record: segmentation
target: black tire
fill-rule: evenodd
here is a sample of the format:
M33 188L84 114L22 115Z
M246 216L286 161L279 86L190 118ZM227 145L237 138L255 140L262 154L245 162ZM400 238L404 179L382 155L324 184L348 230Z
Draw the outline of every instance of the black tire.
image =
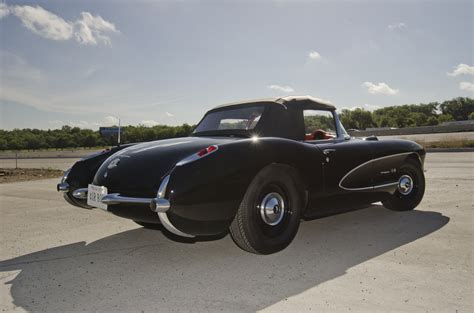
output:
M273 164L264 168L258 173L249 186L244 196L237 213L233 221L230 226L230 233L235 243L244 250L252 253L261 254L270 254L280 251L288 246L294 238L298 230L303 210L303 189L297 175L295 170L288 166L284 165ZM262 212L261 207L262 200L268 209ZM276 218L272 221L268 216ZM268 223L277 223L272 226ZM268 212L267 216L264 212Z
M162 225L158 223L150 223L138 221L133 221L137 224L147 229L161 230L162 229Z
M412 179L412 183L413 187L408 194L403 194L399 189L392 195L387 199L382 202L385 207L391 210L398 211L405 211L412 210L417 207L422 200L424 194L425 188L425 179L423 171L420 164L414 160L410 160L400 167L400 177L403 177L404 175L408 176Z

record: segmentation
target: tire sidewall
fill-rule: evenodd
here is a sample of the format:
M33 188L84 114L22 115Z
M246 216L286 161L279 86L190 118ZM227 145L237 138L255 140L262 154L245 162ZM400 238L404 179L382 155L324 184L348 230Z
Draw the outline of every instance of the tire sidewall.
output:
M383 203L386 207L392 210L401 211L405 211L414 209L422 200L424 195L425 187L425 179L423 171L420 165L416 162L410 161L400 167L400 176L405 175L409 175L412 179L415 186L412 192L405 196L401 194L398 190L385 201Z
M279 251L289 245L295 236L298 230L303 208L302 207L301 192L299 189L300 185L293 169L288 166L274 164L263 169L254 179L248 189L244 197L241 208L244 214L244 221L243 226L247 234L247 238L251 246L260 253L267 254ZM266 227L282 227L281 232L273 236L269 235L262 227L263 221L260 214L259 205L264 195L272 191L281 193L289 211L278 225L274 226L263 225ZM276 191L274 186L277 186Z

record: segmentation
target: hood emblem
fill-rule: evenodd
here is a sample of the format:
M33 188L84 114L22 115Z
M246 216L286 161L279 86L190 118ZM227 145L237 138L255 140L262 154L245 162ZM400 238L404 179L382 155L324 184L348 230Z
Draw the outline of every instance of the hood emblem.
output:
M117 167L119 162L121 161L119 160L121 159L117 158L113 160L112 160L107 167L109 169L111 169Z

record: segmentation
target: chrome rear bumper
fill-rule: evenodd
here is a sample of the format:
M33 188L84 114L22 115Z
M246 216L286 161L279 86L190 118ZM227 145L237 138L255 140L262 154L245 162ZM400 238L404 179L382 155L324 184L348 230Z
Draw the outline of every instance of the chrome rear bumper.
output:
M57 185L57 191L62 192L68 192L70 187L68 183L62 182Z
M130 197L122 196L118 193L112 193L104 196L100 201L101 202L108 205L127 204L142 204L149 205L152 211L157 212L165 212L169 209L170 205L169 201L165 199L159 198L146 198ZM87 199L88 189L86 188L81 188L73 191L72 195L77 199L83 200Z
M170 209L170 202L164 198L168 183L170 178L168 174L162 181L157 194L156 198L148 198L126 197L117 193L107 194L101 200L101 202L108 205L125 204L143 204L148 205L153 212L156 212L163 226L169 231L177 235L184 237L194 237L194 236L183 232L177 229L171 222L168 217L166 212ZM88 188L81 188L73 191L71 195L77 199L83 200L87 199L88 193ZM70 192L70 185L63 181L57 185L57 190L63 192Z

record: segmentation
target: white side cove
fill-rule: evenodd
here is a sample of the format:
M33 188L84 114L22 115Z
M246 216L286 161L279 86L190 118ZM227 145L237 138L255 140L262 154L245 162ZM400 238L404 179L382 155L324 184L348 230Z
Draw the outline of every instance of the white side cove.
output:
M157 212L158 218L159 216L160 221L165 228L172 233L179 236L191 238L195 237L195 236L188 234L185 233L177 229L171 222L168 217L166 212ZM166 191L167 186L170 178L170 176L169 175L165 177L161 183L157 194L157 198L160 199L164 198Z
M396 182L379 185L365 187L355 188L344 187L342 184L344 180L357 170L371 163L379 161L384 159L396 157L405 155L409 155L413 153L414 152L408 152L404 153L400 153L382 157L370 160L359 165L354 168L345 175L341 180L339 184L339 187L345 190L350 191L357 191L372 190L376 189L389 187L398 185L398 181Z

